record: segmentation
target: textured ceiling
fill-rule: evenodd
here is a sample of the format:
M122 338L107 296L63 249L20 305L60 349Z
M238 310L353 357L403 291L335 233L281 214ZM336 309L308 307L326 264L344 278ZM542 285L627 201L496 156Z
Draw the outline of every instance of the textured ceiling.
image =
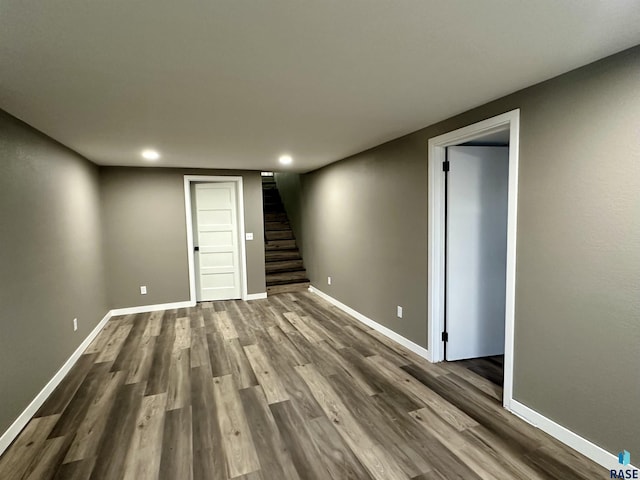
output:
M266 1L125 0L4 0L0 7L0 107L99 164L144 165L139 153L144 147L157 147L163 157L153 165L229 168L275 169L279 154L288 153L294 157L293 169L305 172L418 129L491 100L640 43L640 2L633 0L486 0L448 1L404 0L270 0Z

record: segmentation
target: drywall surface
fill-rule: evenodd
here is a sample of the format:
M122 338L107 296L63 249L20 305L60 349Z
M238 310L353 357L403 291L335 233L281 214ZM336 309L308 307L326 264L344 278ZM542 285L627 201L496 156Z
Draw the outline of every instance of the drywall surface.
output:
M517 254L514 398L612 453L622 448L640 453L640 381L635 367L640 364L640 129L640 51L638 47L519 92L303 176L299 193L305 263L314 286L423 347L427 346L427 263L428 139L516 108L521 110ZM404 306L404 319L395 318L396 305ZM283 192L286 197L295 198L294 192ZM327 276L332 276L332 286L327 285Z
M101 167L100 172L104 227L104 238L109 308L119 308L187 301L190 299L188 271L184 184L184 175L242 176L245 208L245 231L254 233L254 240L246 241L248 293L265 293L264 242L261 179L259 172L208 170L190 170L158 168ZM140 295L140 285L147 286L147 295Z
M282 202L285 208L289 222L295 237L297 245L302 256L304 257L302 236L304 232L303 224L304 218L302 214L301 201L301 175L297 173L284 172L274 174L275 179Z
M101 242L98 168L92 163L4 112L0 111L0 301L0 392L0 433L6 430L66 361L108 311L103 278L103 263ZM78 318L78 331L73 331L73 318Z

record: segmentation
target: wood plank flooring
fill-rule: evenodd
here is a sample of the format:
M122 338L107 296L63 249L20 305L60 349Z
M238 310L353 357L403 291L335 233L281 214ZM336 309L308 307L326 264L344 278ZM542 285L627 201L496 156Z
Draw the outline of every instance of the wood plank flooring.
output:
M430 364L308 292L295 292L255 301L206 302L193 308L116 317L112 319L0 460L0 479L9 480L168 479L172 480L227 479L265 480L352 479L375 480L478 479L576 479L604 478L607 471L501 408L501 387L493 381L497 370L493 367L491 380L483 377L468 362Z
M504 355L498 355L494 356L486 357L458 361L457 363L473 372L490 381L496 385L501 387L504 383Z

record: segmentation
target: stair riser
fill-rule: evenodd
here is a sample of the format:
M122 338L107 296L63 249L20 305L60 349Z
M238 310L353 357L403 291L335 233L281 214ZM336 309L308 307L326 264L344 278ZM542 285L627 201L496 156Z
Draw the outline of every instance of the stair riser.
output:
M266 232L266 236L267 240L293 240L294 238L293 234L291 230L283 230L281 231L268 231Z
M286 291L290 288L295 289L305 289L309 283L287 216L278 191L272 181L263 181L263 204L265 224L265 255L266 263L265 267L267 291L272 293L274 288Z
M301 272L305 273L305 277L306 276L306 272L303 267L302 269L298 268L294 268L290 269L266 269L266 275L276 274L287 273L292 273Z
M305 270L297 270L299 271L276 273L271 273L266 275L267 285L272 284L288 283L292 283L298 281L308 281Z
M267 295L273 295L283 293L293 292L300 291L307 291L311 283L307 282L300 283L287 285L282 285L267 287Z
M268 241L265 247L265 251L282 250L292 250L297 249L296 246L295 240L275 240L273 241Z
M265 251L265 259L267 262L274 261L297 260L301 259L299 252L296 250L290 250L286 251Z
M280 285L287 285L297 283L305 282L309 282L309 279L302 277L304 278L289 279L267 280L266 281L266 285L267 287L271 286Z
M288 217L287 219L286 213L280 212L265 212L265 221L268 222L288 222Z
M267 274L272 273L286 272L293 271L304 270L303 264L302 260L292 260L290 261L286 261L266 262L265 269Z
M267 221L266 223L265 221L265 231L269 232L271 231L275 231L290 230L291 228L288 222L280 222L276 221L272 222Z
M274 199L279 199L281 198L277 189L271 189L269 190L263 190L263 198Z

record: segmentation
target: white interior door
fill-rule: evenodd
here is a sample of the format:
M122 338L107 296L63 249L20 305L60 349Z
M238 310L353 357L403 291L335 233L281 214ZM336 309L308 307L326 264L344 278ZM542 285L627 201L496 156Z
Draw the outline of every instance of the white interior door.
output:
M447 223L446 324L448 335L446 347L446 360L455 360L504 354L508 186L508 147L448 147L447 156L449 164L447 195Z
M194 210L196 248L195 257L198 301L209 301L241 298L240 265L236 193L235 182L195 183Z

